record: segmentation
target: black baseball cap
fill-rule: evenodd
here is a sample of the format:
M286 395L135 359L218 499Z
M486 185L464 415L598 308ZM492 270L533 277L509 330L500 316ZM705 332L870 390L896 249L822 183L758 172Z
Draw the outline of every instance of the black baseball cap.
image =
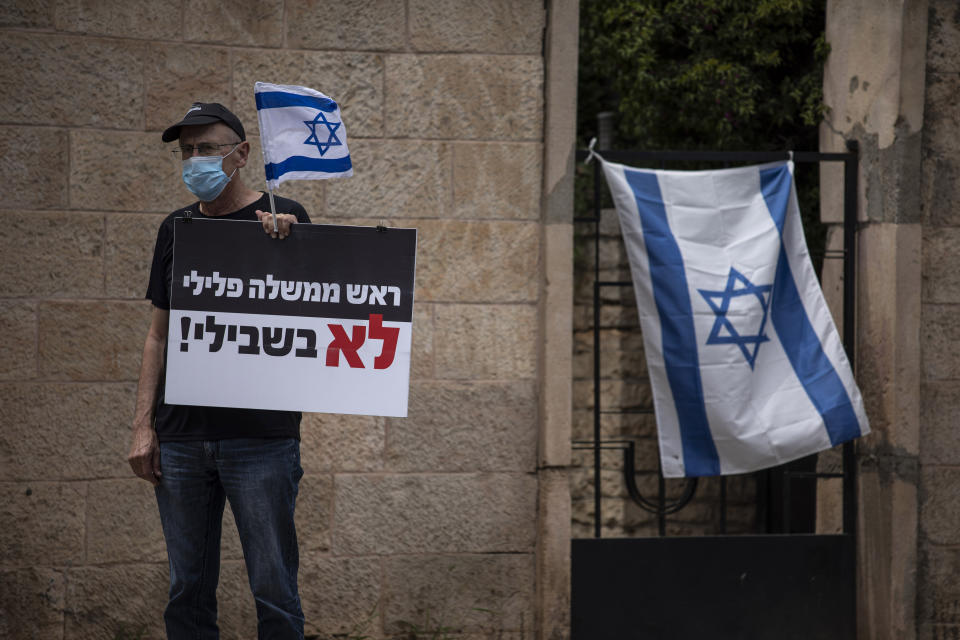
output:
M224 106L218 103L208 103L194 102L181 121L167 128L162 135L163 142L168 142L179 139L181 126L203 125L218 122L223 122L239 136L241 141L245 141L245 132L240 120Z

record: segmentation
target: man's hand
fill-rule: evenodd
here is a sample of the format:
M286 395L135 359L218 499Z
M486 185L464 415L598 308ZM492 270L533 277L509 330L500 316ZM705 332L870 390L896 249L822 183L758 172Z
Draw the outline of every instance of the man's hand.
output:
M162 475L160 465L160 451L156 431L150 426L134 426L131 447L128 456L128 462L136 475L150 482L155 486L159 484Z
M153 426L154 413L163 365L163 350L168 330L169 310L154 307L148 332L145 340L134 415L132 440L128 458L128 462L136 475L156 485L160 482L160 453L157 435Z
M273 217L270 211L255 210L255 213L262 224L265 232L271 235L271 237L283 239L290 235L293 226L297 221L296 215L291 214L285 214L277 213L276 218L278 231L274 233L273 222Z

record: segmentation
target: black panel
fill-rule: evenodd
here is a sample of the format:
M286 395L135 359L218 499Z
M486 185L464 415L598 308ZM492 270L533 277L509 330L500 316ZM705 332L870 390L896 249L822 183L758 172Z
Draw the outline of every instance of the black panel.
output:
M417 235L416 229L391 228L381 232L373 227L307 224L298 224L288 238L279 243L264 233L260 222L250 221L193 219L189 223L176 219L172 284L172 306L180 311L225 312L367 320L370 314L381 314L384 321L411 322ZM182 282L194 272L207 279L216 271L221 278L236 278L242 293L236 297L226 295L224 286L213 283L197 286L191 281L186 288ZM330 301L306 300L307 285L336 284L338 295ZM390 286L398 291L399 300L386 293L383 302L367 302L367 288L371 284L384 291ZM276 288L263 285L267 276L290 285L293 299L285 299ZM363 287L362 302L355 304L349 301L348 284ZM259 296L251 295L257 292L253 279L260 283Z
M681 538L581 539L572 540L572 640L836 640L855 638L855 574L853 538L845 535L770 535Z

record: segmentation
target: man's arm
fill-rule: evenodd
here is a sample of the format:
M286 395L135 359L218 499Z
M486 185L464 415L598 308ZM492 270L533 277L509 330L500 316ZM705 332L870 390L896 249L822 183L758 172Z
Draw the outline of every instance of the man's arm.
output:
M144 347L137 394L132 439L128 461L135 474L155 485L159 483L161 475L159 446L154 426L154 413L163 362L163 352L169 320L169 311L154 307L149 328Z

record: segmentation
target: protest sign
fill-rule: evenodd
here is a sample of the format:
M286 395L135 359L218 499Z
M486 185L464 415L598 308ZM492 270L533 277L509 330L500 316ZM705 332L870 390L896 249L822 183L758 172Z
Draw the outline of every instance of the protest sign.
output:
M175 404L392 416L405 416L407 411L416 247L416 229L297 224L289 238L280 243L266 235L258 221L176 219L167 357L165 401Z

